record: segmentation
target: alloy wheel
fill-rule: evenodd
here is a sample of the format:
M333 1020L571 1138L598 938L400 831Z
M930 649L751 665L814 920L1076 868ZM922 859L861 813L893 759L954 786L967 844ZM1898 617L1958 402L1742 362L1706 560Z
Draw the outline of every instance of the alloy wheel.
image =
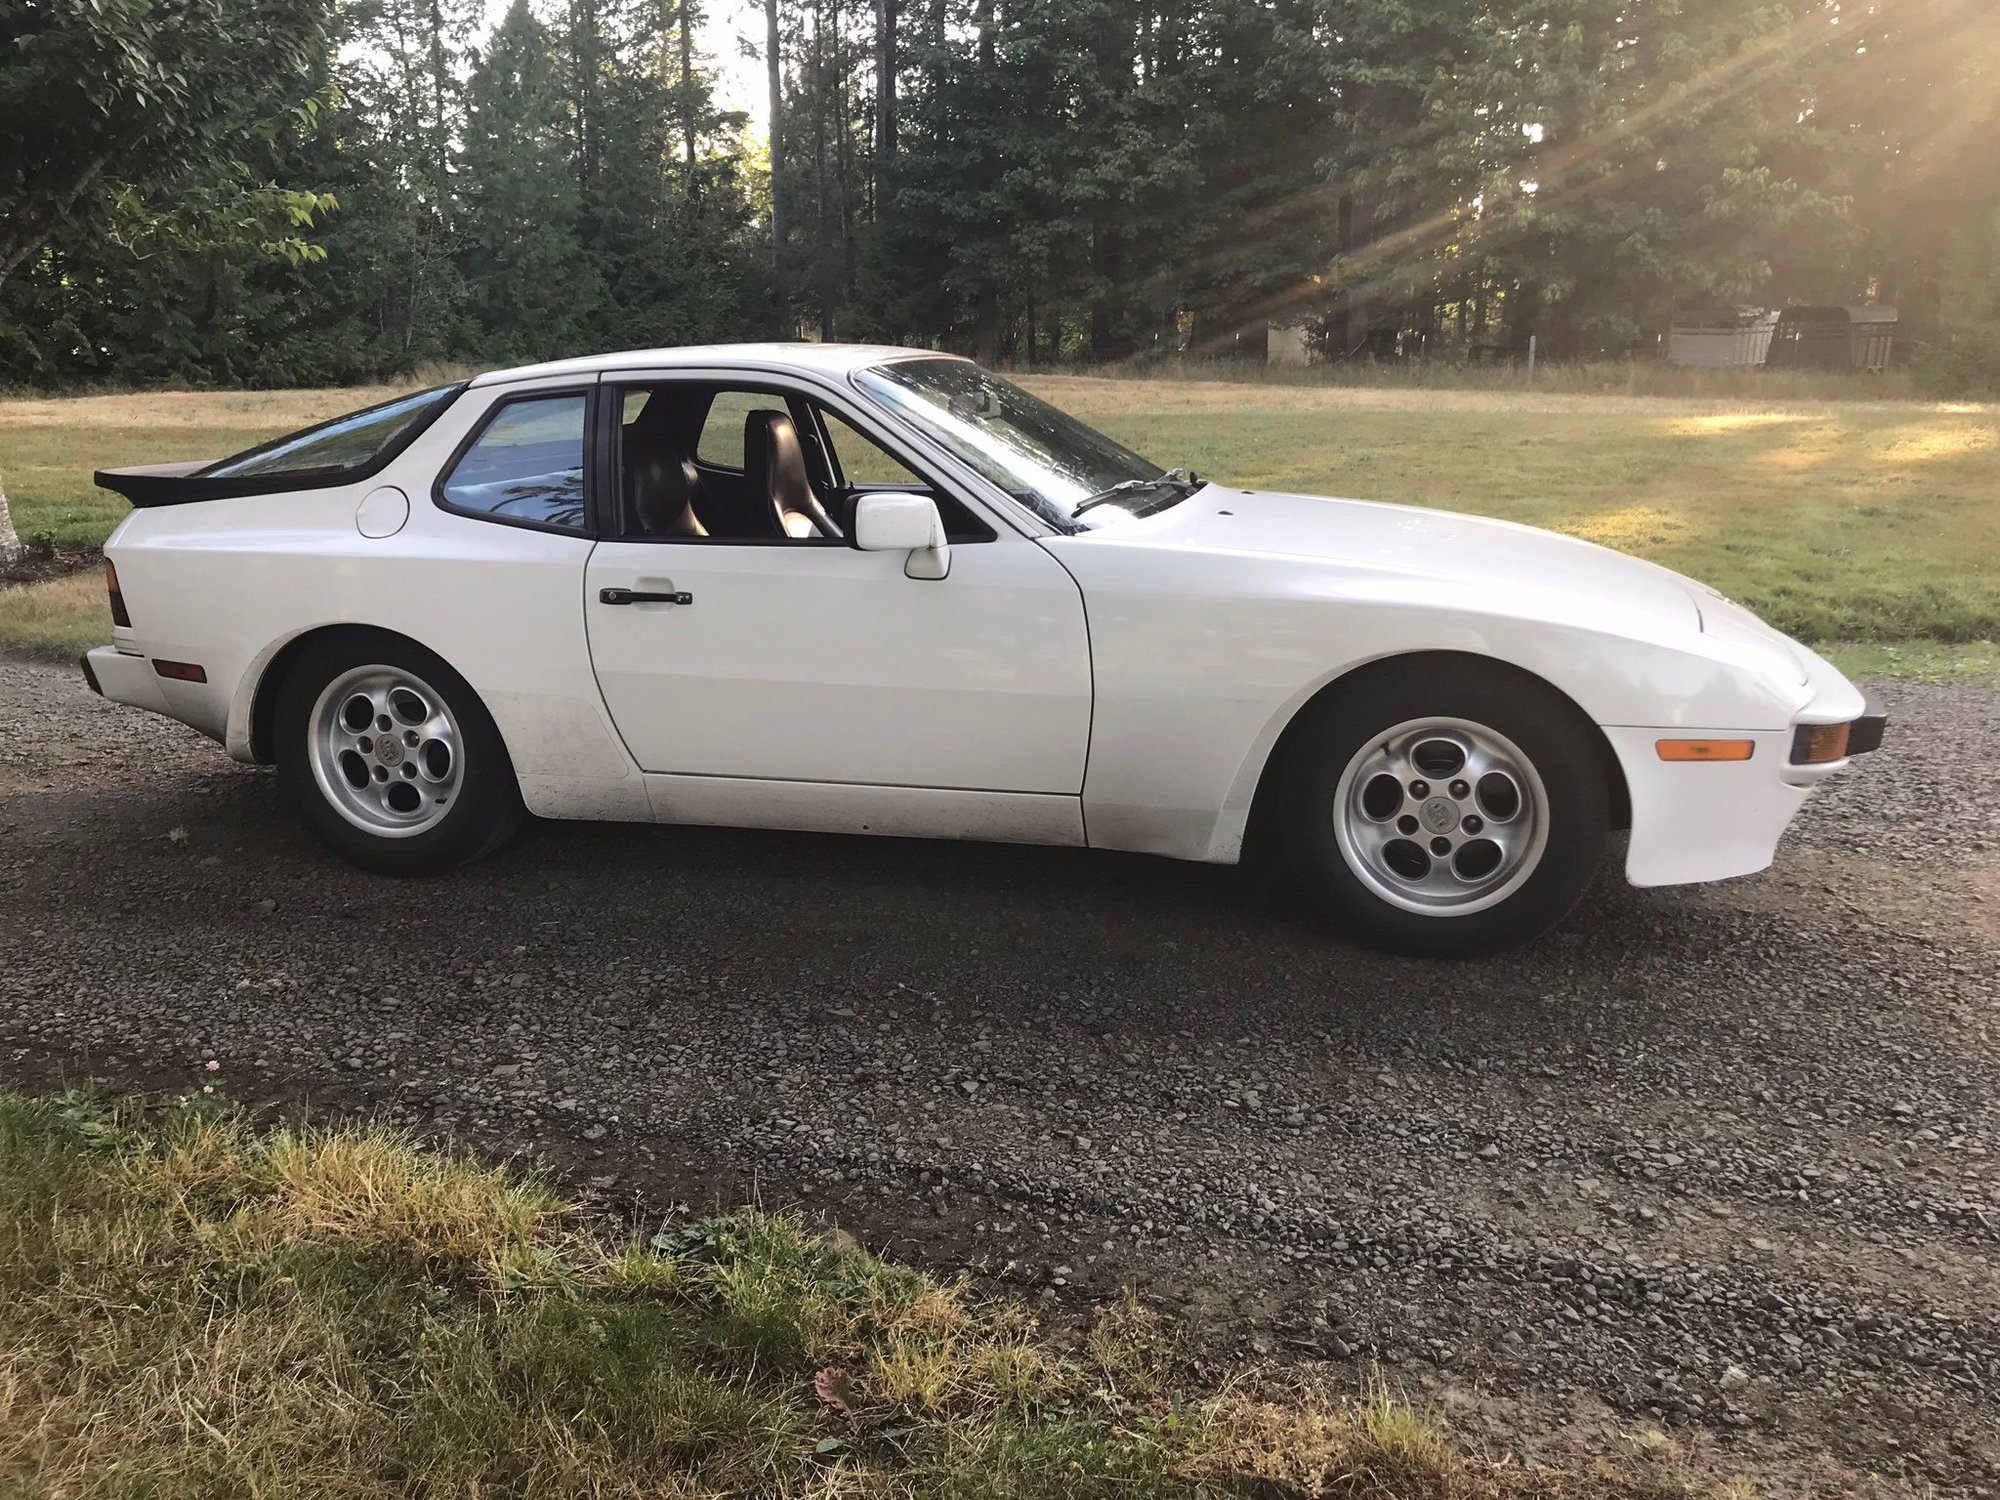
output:
M1439 717L1405 721L1371 738L1350 758L1336 789L1333 813L1337 843L1350 869L1375 895L1404 910L1440 918L1488 909L1521 887L1540 862L1548 840L1548 796L1535 766L1511 740L1488 727L1462 719Z
M329 804L350 823L368 833L387 838L408 838L434 827L450 813L465 777L464 734L442 695L409 670L380 665L354 667L328 683L315 702L308 720L308 753L313 776Z

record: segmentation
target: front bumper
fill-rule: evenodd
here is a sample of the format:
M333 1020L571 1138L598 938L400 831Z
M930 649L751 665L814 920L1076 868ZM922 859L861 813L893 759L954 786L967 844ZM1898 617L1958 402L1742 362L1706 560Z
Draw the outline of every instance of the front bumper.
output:
M1783 833L1819 783L1846 768L1855 756L1877 750L1883 741L1888 717L1877 700L1870 696L1861 715L1852 720L1847 758L1816 764L1798 764L1792 759L1796 728L1766 732L1713 729L1606 728L1605 732L1623 769L1631 800L1631 835L1626 862L1628 880L1641 887L1713 881L1756 873L1770 866ZM1751 740L1755 747L1751 759L1735 762L1662 762L1657 742L1664 736Z
M1853 721L1850 729L1848 745L1848 758L1872 752L1880 748L1885 736L1888 716L1879 699L1872 693L1864 693L1865 710L1862 716Z

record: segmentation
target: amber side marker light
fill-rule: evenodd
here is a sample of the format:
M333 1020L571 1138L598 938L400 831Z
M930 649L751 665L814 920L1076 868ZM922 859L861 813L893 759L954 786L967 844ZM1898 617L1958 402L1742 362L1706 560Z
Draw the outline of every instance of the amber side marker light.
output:
M107 561L106 568L106 580L111 614L115 626L129 628L132 623L125 604L115 566Z
M1754 741L1745 739L1661 739L1655 743L1659 759L1670 762L1737 762L1751 760L1755 747Z
M204 667L195 664L155 659L153 664L156 674L163 678L205 684L207 680Z
M1823 725L1801 725L1795 731L1791 761L1800 765L1829 763L1845 759L1849 752L1852 725L1848 723Z

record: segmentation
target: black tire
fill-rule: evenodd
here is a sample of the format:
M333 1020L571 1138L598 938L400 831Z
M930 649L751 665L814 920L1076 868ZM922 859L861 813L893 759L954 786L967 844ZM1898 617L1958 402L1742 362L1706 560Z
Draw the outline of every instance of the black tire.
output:
M515 773L500 734L471 686L436 654L405 639L378 631L353 629L314 639L290 662L278 690L274 719L274 752L281 783L304 823L342 858L368 871L397 876L430 875L450 870L494 851L517 831L525 817ZM442 696L462 741L462 765L449 808L438 821L420 831L395 838L367 831L338 810L314 777L311 716L323 691L346 673L367 666L380 666L408 672Z
M1596 728L1565 698L1543 682L1504 664L1473 657L1439 656L1367 667L1309 706L1291 738L1279 773L1278 830L1291 874L1348 928L1372 945L1409 956L1458 958L1486 955L1529 941L1558 923L1582 896L1602 864L1610 823L1610 796ZM1519 749L1542 784L1546 837L1538 860L1516 886L1482 909L1449 913L1406 909L1377 893L1342 849L1336 825L1339 784L1351 761L1391 729L1424 718L1460 720L1495 731Z

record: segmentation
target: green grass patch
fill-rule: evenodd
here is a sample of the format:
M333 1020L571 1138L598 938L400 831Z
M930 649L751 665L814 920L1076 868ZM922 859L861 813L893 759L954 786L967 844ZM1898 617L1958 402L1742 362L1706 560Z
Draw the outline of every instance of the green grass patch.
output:
M1395 501L1501 516L1568 533L1656 560L1724 590L1788 632L1813 641L1979 643L2000 633L2000 409L1982 404L1812 399L1812 392L1892 389L1843 377L1743 380L1740 372L1670 372L1689 391L1751 391L1753 397L1598 393L1613 376L1593 367L1528 386L1502 370L1483 377L1492 389L1340 386L1316 371L1252 381L1025 376L1038 391L1164 463L1184 463L1227 483ZM22 536L68 547L98 545L126 507L90 484L94 467L221 454L390 394L373 389L251 393L162 393L0 402L0 469ZM1670 377L1647 366L1618 366L1619 392L1643 391Z
M1873 643L1842 643L1823 648L1823 654L1853 680L1900 678L1929 682L1948 682L2000 677L2000 651L1991 640L1954 645L1923 640L1895 644Z
M1619 1453L1578 1472L1481 1462L1461 1454L1425 1416L1383 1389L1356 1403L1191 1395L1177 1388L1172 1336L1134 1301L1107 1307L1078 1350L1052 1351L1026 1311L873 1257L842 1234L814 1235L793 1219L747 1214L618 1236L584 1219L543 1180L420 1149L379 1129L255 1128L199 1097L160 1110L0 1095L0 1493L81 1497L385 1497L797 1495L1018 1497L1304 1495L1466 1500L1719 1494L1655 1457Z
M112 629L103 572L96 567L86 571L41 583L22 586L0 586L0 656L67 664L74 663L84 651L111 641Z

